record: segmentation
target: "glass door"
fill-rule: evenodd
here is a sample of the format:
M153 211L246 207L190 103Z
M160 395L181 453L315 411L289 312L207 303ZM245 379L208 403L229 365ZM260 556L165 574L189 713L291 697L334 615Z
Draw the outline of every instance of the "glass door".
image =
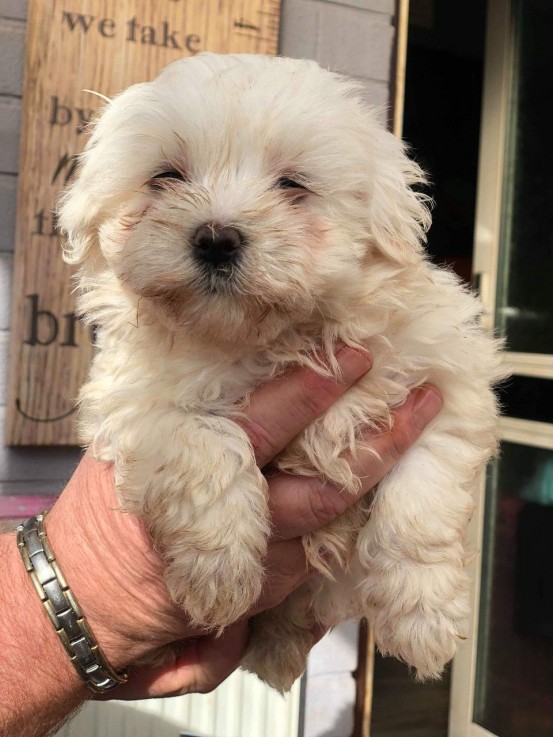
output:
M471 637L462 647L454 664L449 737L553 737L553 148L550 141L553 119L553 4L548 0L490 0L489 5L475 256L476 281L488 310L486 322L506 340L506 361L514 374L501 392L504 415L501 422L502 453L486 478L470 533L472 545L480 554L472 567L475 606Z

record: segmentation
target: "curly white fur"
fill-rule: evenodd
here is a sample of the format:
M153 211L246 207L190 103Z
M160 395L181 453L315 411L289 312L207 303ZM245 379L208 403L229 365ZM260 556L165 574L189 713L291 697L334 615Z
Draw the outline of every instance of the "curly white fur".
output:
M298 362L328 372L319 358L321 345L331 371L338 372L333 353L338 341L368 348L375 362L370 373L290 445L276 460L280 468L297 474L320 475L355 495L360 486L346 459L359 446L359 428L387 426L391 408L402 403L411 388L429 381L441 388L445 408L380 485L369 512L362 500L345 517L304 540L309 557L321 570L330 566L333 578L318 575L277 609L256 619L245 665L279 690L287 689L304 668L314 619L328 627L345 618L364 614L372 623L379 648L410 663L421 678L438 676L465 632L468 605L463 536L472 507L472 492L479 473L496 448L496 402L490 387L502 374L495 343L478 328L479 305L452 274L428 263L422 245L430 217L423 198L410 188L423 180L422 172L406 156L401 142L383 129L361 101L357 85L306 60L205 54L171 64L154 82L135 85L109 103L94 126L76 180L64 196L59 215L67 237L66 260L79 266L80 312L97 327L97 353L81 398L81 435L98 457L114 463L118 491L124 507L144 517L167 561L167 588L194 621L220 630L245 612L259 596L269 527L266 482L257 467L247 436L235 421L241 405L256 386ZM238 228L246 239L238 266L228 278L207 274L192 256L191 237L205 222ZM299 196L275 186L280 177L296 178L309 191ZM184 180L151 178L165 170L177 170Z

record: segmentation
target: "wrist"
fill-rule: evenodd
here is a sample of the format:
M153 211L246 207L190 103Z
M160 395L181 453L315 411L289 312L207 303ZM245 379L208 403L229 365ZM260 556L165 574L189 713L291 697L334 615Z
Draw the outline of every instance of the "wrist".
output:
M183 614L170 602L163 580L164 563L152 549L147 532L136 518L121 511L115 495L111 466L97 462L86 455L64 492L47 518L46 529L50 543L62 571L94 635L111 666L117 670L167 643L187 634Z
M15 532L0 536L0 556L4 585L0 590L0 611L2 618L0 673L0 690L3 697L0 701L0 734L5 725L15 718L23 725L32 720L35 713L42 713L45 722L51 716L55 724L60 714L69 713L87 697L86 688L79 678L50 622L25 569L17 546ZM6 705L6 712L1 708Z

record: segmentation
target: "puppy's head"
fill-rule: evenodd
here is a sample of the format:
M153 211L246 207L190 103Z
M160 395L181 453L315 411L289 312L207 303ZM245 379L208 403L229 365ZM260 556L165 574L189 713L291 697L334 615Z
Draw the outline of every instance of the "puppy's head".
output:
M82 158L77 180L63 196L59 214L61 227L67 236L66 261L108 265L126 289L147 300L161 320L175 330L186 329L206 340L241 340L258 344L272 340L287 324L336 319L363 287L361 274L383 260L406 266L420 258L421 242L428 219L427 209L409 185L421 180L420 169L406 158L401 143L381 127L363 105L355 84L308 61L252 56L222 56L206 54L172 63L155 81L133 86L112 101L97 122Z

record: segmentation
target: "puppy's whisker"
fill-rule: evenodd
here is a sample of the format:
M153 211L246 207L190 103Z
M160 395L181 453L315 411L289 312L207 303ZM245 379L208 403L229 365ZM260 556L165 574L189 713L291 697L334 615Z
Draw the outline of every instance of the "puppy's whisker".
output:
M112 101L112 99L101 93L97 91L89 89L83 89L82 91L93 95L101 99L107 103L110 104Z

